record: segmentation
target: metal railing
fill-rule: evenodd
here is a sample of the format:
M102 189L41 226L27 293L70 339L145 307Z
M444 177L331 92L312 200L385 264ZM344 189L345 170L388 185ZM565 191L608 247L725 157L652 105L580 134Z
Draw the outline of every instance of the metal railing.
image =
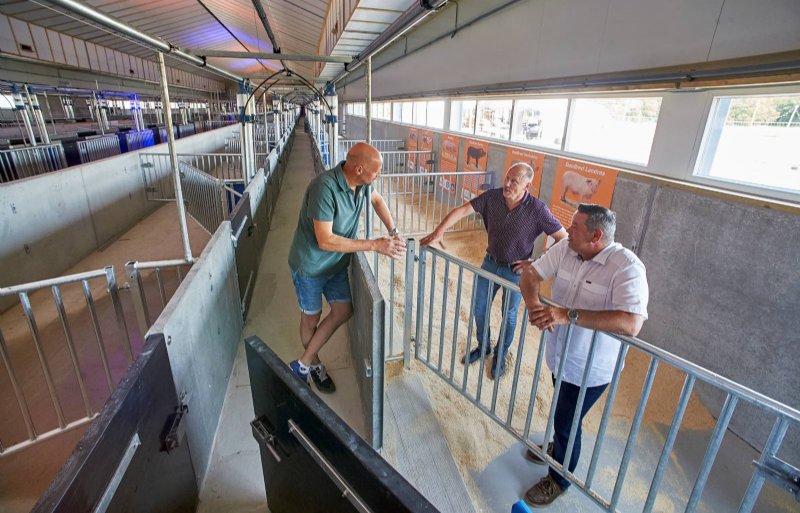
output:
M80 162L84 164L121 154L119 138L115 135L106 135L85 139L87 140L77 141L77 145L79 154Z
M739 513L751 512L766 479L772 480L800 499L800 470L776 457L789 427L800 428L800 412L637 338L604 333L619 343L617 360L596 433L584 432L584 447L592 447L588 466L569 473L569 457L576 442L579 414L585 398L587 380L599 343L595 332L588 352L574 418L565 453L567 457L562 465L531 441L531 433L541 432L546 443L554 432L556 402L544 396L541 383L548 380L542 375L547 332L538 337L538 343L527 333L529 326L525 307L514 332L516 358L509 353L505 360L510 381L490 380L486 373L493 361L485 349L477 369L460 362L476 344L478 334L473 335L477 279L488 280L486 322L482 338L488 339L490 319L494 318L502 340L508 325L509 294L520 293L516 285L464 261L432 248L420 248L417 253L411 242L402 279L398 281L392 266L391 283L399 282L390 292L390 308L402 306L404 357L408 363L411 354L507 432L526 446L605 511L617 512L624 501L626 511L635 502L637 511L652 512L658 495L667 493L672 503L680 502L687 513L696 511L713 470L725 471L714 467L722 441L737 405L745 402L773 420L773 429L760 452L748 488L732 500L739 502ZM650 395L660 384L654 384L659 365L671 380L683 383L676 404L664 414L672 419L665 437L656 439L658 461L645 463L648 472L630 476L632 462L644 442L637 442ZM685 447L682 460L675 450L677 437L692 428L681 428L693 388L703 382L725 398L709 438L701 461L687 461ZM635 354L636 361L646 360L647 369L634 413L624 412L620 415L614 400L619 386L625 358ZM621 451L603 450L613 409L618 422L620 417L630 418L630 426ZM557 397L561 388L573 325L568 325L560 359L553 373L554 385L553 397ZM672 459L683 469L684 483L665 489L665 474ZM493 287L502 291L504 300L492 309ZM744 456L741 464L750 465L751 461ZM534 361L522 359L526 352ZM660 410L670 407L660 403Z
M169 154L153 153L141 153L139 158L144 180L147 199L155 201L174 200L175 194ZM243 183L243 168L241 154L215 153L207 153L205 154L177 154L178 161L186 163L210 176L224 181L228 183Z
M433 172L437 171L436 160L436 156L434 152L430 151L385 151L379 150L383 158L383 166L382 173L389 174L404 173L427 172Z
M233 137L229 137L225 139L225 152L228 154L241 154L241 139L237 136ZM260 140L255 140L254 143L256 153L268 153L268 149L270 146L266 141Z
M66 168L67 163L63 148L59 142L54 144L42 145L29 147L0 150L0 182L8 182Z
M138 131L132 131L122 132L120 135L125 138L126 141L127 151L133 151L152 146L154 145L154 135L152 130L142 130Z
M10 444L0 439L0 455L7 455L86 423L96 415L89 392L103 394L103 401L112 392L116 383L112 375L109 353L121 349L128 365L133 361L134 355L113 268L109 266L102 269L14 286L0 288L0 296L19 296L30 338L16 334L8 341L0 329L0 352L27 434L27 440ZM26 395L37 397L45 386L59 427L39 433ZM82 412L77 419L69 420L62 401L73 389L69 370L64 370L59 363L67 358L71 364L72 375L78 387ZM88 388L85 376L90 376L89 367L99 358L108 392ZM43 300L32 301L31 296L34 292L50 287L56 313L56 317ZM30 352L29 343L33 346L44 383L36 382L39 373L26 365L24 355ZM89 284L94 281L103 281L103 294ZM116 324L116 337L110 338L109 324ZM80 284L80 292L72 288L65 290L66 285ZM57 320L60 324L63 339L58 335ZM42 409L37 407L34 411L41 417ZM122 347L112 347L111 342L120 343ZM79 297L81 291L84 299L82 308ZM55 361L57 373L50 367ZM113 316L114 322L107 322ZM91 347L96 343L96 351Z
M180 161L179 165L181 177L181 184L187 211L210 233L214 233L221 222L226 219L229 211L242 195L230 187L224 180L213 177L194 167L186 162Z
M405 141L401 139L382 139L378 140L372 140L371 144L377 149L382 152L387 151L397 151L404 147ZM352 146L360 142L365 142L365 140L339 139L339 151L343 158Z
M125 263L125 270L130 289L139 330L143 338L160 313L166 306L169 300L180 285L189 269L194 263L181 260L168 260L164 261L142 262L132 261Z

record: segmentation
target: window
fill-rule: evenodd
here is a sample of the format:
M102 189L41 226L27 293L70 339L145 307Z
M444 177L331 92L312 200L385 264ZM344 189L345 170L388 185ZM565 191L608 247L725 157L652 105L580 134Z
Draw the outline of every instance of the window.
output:
M401 106L402 104L397 102L393 102L395 103L392 103L392 121L397 122L402 122L402 111Z
M427 121L427 102L422 101L420 102L414 102L414 117L413 124L421 126L425 126Z
M511 122L511 117L513 100L494 100L492 101L479 101L477 104L477 110L475 134L498 139L508 139Z
M695 169L694 175L791 191L796 193L800 192L800 153L797 148L800 140L800 95L719 97L714 100Z
M427 126L433 128L444 129L444 101L429 101L427 109Z
M15 106L12 94L4 94L0 93L0 109L14 109Z
M540 100L516 100L514 107L514 119L512 124L511 141L557 149L561 149L568 105L568 99L542 99Z
M475 129L475 119L476 101L471 100L467 101L451 101L451 109L450 130L465 133L474 133Z
M402 123L411 124L413 123L413 102L402 102L401 105L402 111L401 115L401 119Z
M573 100L565 149L572 152L644 165L648 163L651 148L661 103L661 98L589 98Z

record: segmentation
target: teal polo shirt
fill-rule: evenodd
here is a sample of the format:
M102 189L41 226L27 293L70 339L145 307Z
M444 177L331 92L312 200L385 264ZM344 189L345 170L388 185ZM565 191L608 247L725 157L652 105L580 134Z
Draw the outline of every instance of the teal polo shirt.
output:
M348 267L351 254L321 250L317 242L313 224L313 220L333 222L333 234L355 240L360 215L366 200L367 187L360 186L354 191L349 188L346 182L341 162L335 168L325 171L311 181L304 195L297 225L289 255L289 265L293 271L304 277L323 277L332 276Z

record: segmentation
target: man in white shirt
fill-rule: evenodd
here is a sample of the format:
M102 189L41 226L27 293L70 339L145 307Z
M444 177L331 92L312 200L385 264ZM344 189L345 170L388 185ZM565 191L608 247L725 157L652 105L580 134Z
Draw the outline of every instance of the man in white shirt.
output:
M563 464L594 330L598 330L591 368L586 379L586 389L568 470L574 472L580 455L582 419L610 383L619 354L620 342L601 331L637 336L647 316L648 288L644 266L635 254L614 241L616 218L614 212L602 206L580 204L568 230L568 239L558 242L522 274L520 286L531 324L551 332L547 335L546 358L555 383L557 370L564 350L568 324L573 324L555 413L553 442L548 444L547 453L556 461ZM551 503L570 486L570 482L550 467L548 475L527 491L523 500L533 506L545 506ZM565 307L552 307L542 304L539 298L540 284L552 279L552 300ZM526 456L536 463L545 463L531 451Z

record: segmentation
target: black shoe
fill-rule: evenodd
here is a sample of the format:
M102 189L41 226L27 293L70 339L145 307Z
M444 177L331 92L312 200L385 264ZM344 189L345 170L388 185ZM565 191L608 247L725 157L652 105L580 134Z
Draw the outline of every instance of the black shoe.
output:
M335 384L327 373L324 365L320 364L320 365L311 367L309 373L313 382L319 391L326 394L335 392L336 388Z
M528 460L536 464L542 465L546 463L546 462L530 449L527 449L525 456ZM553 452L553 442L549 442L547 448L547 455L552 458ZM538 446L541 451L542 446Z
M481 359L481 352L482 352L481 348L478 348L471 350L468 356L468 363L471 364ZM461 359L461 364L465 364L467 360L467 355L463 355ZM488 350L484 356L488 356L490 354L490 350Z
M498 367L497 354L495 353L492 359L490 370L490 376L492 380L502 377L505 372L506 368L506 357L501 358Z

